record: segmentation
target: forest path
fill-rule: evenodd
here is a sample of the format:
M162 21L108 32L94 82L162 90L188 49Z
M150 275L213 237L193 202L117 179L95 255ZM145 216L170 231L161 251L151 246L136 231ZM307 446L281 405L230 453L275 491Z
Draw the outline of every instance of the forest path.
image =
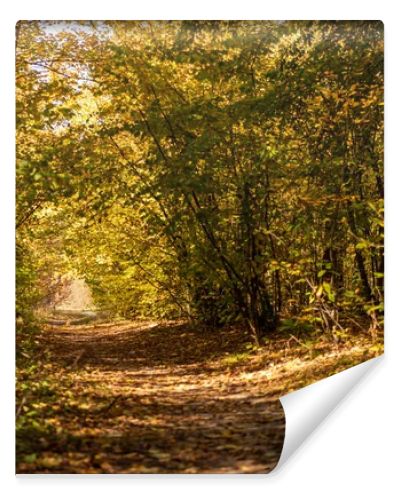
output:
M266 384L255 384L229 365L229 355L237 352L243 344L243 331L202 332L191 328L186 324L145 322L79 326L51 325L45 333L46 348L50 364L58 367L52 390L56 392L60 411L50 418L56 419L59 430L57 436L41 435L35 436L42 450L36 465L36 472L140 473L207 473L236 472L259 473L271 470L279 459L284 436L284 415L279 401L266 393Z
M22 372L19 386L23 391L17 395L17 473L261 473L271 471L279 459L284 438L284 414L278 398L286 393L371 358L378 354L368 335L354 335L333 347L330 339L299 340L292 335L273 337L263 348L253 350L241 327L203 331L183 322L126 322L80 325L48 325L37 338L40 363Z

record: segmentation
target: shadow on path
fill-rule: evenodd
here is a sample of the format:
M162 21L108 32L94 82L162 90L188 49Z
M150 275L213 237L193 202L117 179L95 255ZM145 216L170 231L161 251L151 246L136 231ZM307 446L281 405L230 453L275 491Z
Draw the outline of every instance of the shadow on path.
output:
M253 473L269 472L276 464L282 449L284 434L284 415L280 402L266 396L265 387L245 379L242 372L220 365L219 359L243 349L243 333L237 330L199 331L187 324L125 323L118 324L99 324L80 326L51 326L42 335L53 372L50 394L41 416L43 424L34 428L26 427L19 433L18 441L26 447L28 440L36 459L31 463L21 460L17 466L18 472L37 473Z

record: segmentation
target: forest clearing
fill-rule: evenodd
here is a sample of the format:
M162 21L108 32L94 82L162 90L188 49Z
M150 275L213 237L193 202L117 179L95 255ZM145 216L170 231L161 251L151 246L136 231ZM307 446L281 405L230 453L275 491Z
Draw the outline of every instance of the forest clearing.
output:
M17 363L16 401L17 473L260 473L272 471L279 460L286 428L280 396L383 353L384 265L383 98L383 24L375 21L23 21L16 25L16 323Z

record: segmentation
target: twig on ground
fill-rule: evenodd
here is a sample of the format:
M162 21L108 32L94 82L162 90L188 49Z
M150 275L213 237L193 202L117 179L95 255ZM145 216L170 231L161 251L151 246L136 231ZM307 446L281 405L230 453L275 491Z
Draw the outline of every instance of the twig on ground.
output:
M73 369L77 368L79 362L87 350L83 349L82 350L78 352L78 354L71 365Z

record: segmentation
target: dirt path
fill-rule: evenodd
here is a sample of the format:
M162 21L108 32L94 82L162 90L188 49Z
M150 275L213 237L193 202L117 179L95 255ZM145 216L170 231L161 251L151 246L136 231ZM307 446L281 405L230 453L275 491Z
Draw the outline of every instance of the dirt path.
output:
M284 415L278 397L288 391L373 356L363 346L349 345L335 351L307 352L299 346L284 342L251 354L245 353L248 348L241 329L228 329L215 332L201 332L186 324L168 323L124 323L118 324L59 326L51 326L42 335L40 342L45 345L47 361L41 368L37 383L30 381L25 395L20 395L21 427L17 439L18 472L37 473L261 473L272 470L279 459L284 437Z
M238 346L238 333L226 332L220 336L188 330L186 325L159 325L147 323L121 325L53 327L45 334L50 364L58 366L56 391L59 397L60 414L50 417L58 420L61 431L54 436L35 436L42 449L39 460L35 461L36 472L65 472L148 473L165 472L203 473L234 472L266 472L275 466L281 451L284 429L284 418L280 403L265 397L265 392L248 388L249 383L232 375L230 367L224 364L221 370L210 360L211 352L220 357L236 351Z

